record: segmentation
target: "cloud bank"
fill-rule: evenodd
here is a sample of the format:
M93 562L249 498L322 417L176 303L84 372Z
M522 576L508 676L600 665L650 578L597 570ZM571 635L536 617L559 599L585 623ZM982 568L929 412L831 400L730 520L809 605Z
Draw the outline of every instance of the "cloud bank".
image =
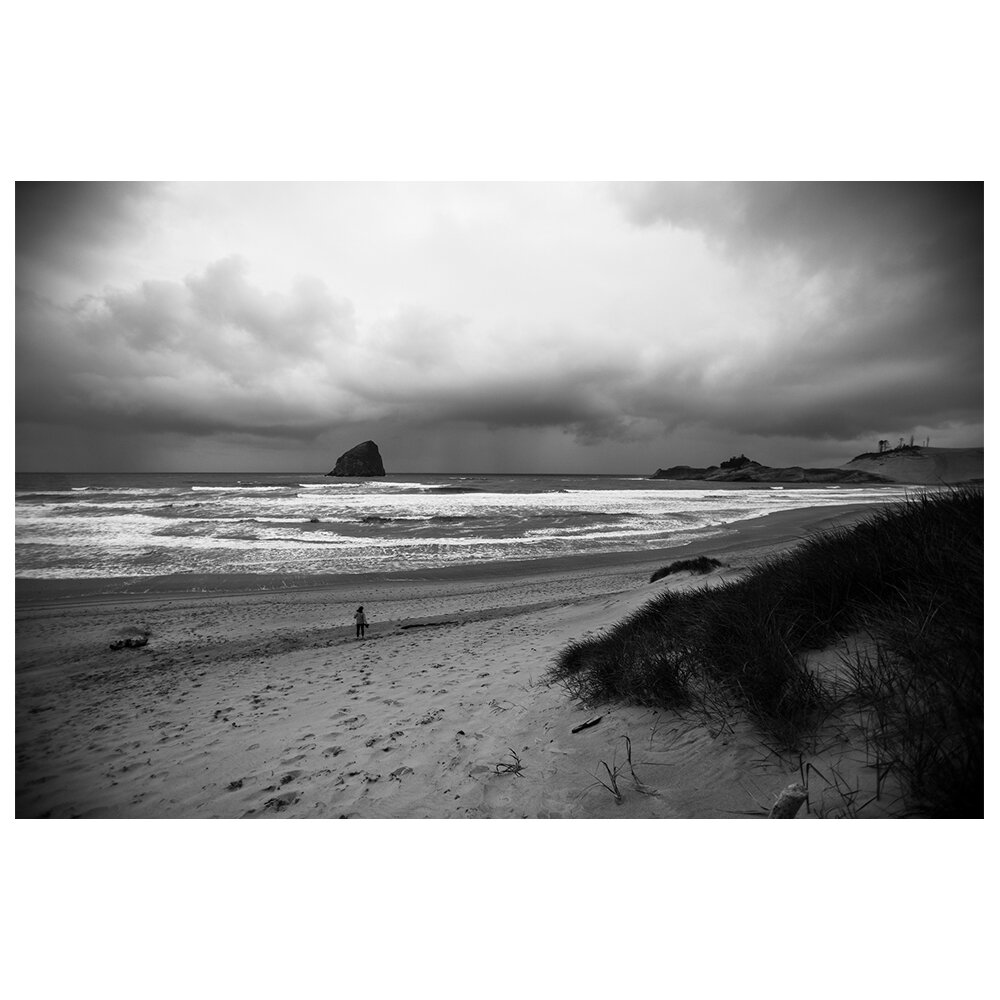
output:
M154 187L67 185L18 186L16 361L17 417L33 452L62 426L104 437L149 434L196 441L258 441L301 457L336 430L346 435L375 426L399 435L505 434L521 442L526 431L547 435L546 463L557 461L559 439L567 455L590 449L599 464L620 445L652 447L650 465L670 460L665 441L797 441L800 455L764 455L764 459L810 462L809 442L851 442L931 428L978 428L983 400L982 185L662 184L593 189L597 218L646 269L640 296L611 282L607 270L580 273L580 300L565 323L515 323L487 307L451 311L417 302L387 302L379 315L362 317L348 290L315 272L277 291L254 278L253 261L237 253L205 263L180 278L155 278L118 286L97 280L108 260L149 236L163 191ZM695 236L712 269L694 308L677 277ZM531 220L497 214L494 222L515 251L519 227L530 233ZM86 295L60 296L59 273L90 285ZM578 319L592 300L607 306L591 324ZM567 280L556 258L536 280ZM512 273L517 258L497 259L495 282ZM518 275L517 287L530 289L530 275Z

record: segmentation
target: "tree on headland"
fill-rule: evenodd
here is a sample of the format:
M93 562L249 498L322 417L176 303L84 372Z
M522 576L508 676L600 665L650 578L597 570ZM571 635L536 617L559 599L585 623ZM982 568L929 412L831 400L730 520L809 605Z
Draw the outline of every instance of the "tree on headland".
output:
M919 452L920 447L930 447L930 437L926 437L920 446L915 444L915 435L911 434L908 445L903 437L899 437L897 444L893 446L889 439L880 439L878 442L878 450L877 454L884 454L911 451ZM869 456L876 454L869 452L865 454Z

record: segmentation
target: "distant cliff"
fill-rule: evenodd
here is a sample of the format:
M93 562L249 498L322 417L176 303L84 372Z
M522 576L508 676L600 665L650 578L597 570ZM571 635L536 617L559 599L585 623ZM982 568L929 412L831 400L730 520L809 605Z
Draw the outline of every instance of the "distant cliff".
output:
M868 470L849 468L807 468L798 466L775 468L762 465L741 455L727 460L720 465L703 468L682 465L658 470L649 478L658 479L718 482L792 483L885 483L893 481L885 476Z
M327 476L362 477L385 477L385 471L378 447L373 441L369 440L355 446L338 458L335 467Z

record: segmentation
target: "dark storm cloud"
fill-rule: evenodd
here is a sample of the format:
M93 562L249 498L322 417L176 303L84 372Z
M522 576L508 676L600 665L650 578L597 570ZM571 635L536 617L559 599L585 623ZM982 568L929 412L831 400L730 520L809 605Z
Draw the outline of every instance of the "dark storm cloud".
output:
M96 182L18 182L15 187L15 245L19 272L40 265L50 268L61 268L86 276L90 276L95 260L95 250L101 247L118 248L123 242L141 235L147 222L146 208L160 185L150 183Z
M614 190L632 220L642 225L660 222L704 231L737 252L754 252L772 246L792 250L813 268L859 263L898 272L924 268L952 268L961 275L973 274L983 259L983 185L979 183L828 182L776 183L680 183L623 185Z
M628 185L614 189L630 220L642 226L662 224L699 231L755 280L768 281L769 270L789 261L806 287L811 283L821 292L825 306L817 316L806 310L777 319L773 341L762 349L733 344L731 374L724 384L702 384L700 392L685 392L688 383L669 387L677 413L738 432L850 438L889 428L981 421L983 398L983 185L976 183L871 183ZM705 357L702 372L712 368Z
M955 423L975 424L982 419L982 402L940 379L938 364L900 359L889 362L840 368L817 377L797 379L785 372L762 370L709 385L666 376L635 391L630 411L660 419L665 427L674 430L700 425L730 432L735 437L750 435L766 437L796 436L815 440L827 439L849 441L870 435L875 428L880 435L909 432L917 426L931 426L930 414L936 424Z
M150 281L128 290L112 290L63 308L26 290L18 290L16 358L18 419L38 423L84 422L104 429L124 422L146 430L196 433L241 430L265 435L313 433L327 424L326 408L336 408L336 386L330 383L330 359L356 336L351 304L332 296L321 282L304 279L286 295L264 294L247 281L244 262L231 257L182 282Z
M566 426L584 438L621 432L614 386L626 371L584 353L570 360L558 349L541 350L528 338L520 343L495 339L484 347L463 318L407 309L366 337L359 337L353 307L315 279L299 281L287 294L264 293L249 280L246 262L230 257L181 282L147 281L129 289L109 290L63 307L22 288L17 292L17 415L21 423L84 425L106 431L125 426L134 431L208 435L241 432L258 436L310 439L337 423L394 417L415 424L463 420L492 428Z
M574 357L556 349L544 350L527 338L510 337L484 348L466 324L452 318L421 315L417 319L409 314L393 324L393 335L365 345L371 361L344 372L343 381L357 397L421 420L475 421L491 428L514 427L581 426L594 422L606 423L619 412L615 389L628 377L631 368L601 351L597 355L581 349ZM467 340L461 340L461 331L466 330Z

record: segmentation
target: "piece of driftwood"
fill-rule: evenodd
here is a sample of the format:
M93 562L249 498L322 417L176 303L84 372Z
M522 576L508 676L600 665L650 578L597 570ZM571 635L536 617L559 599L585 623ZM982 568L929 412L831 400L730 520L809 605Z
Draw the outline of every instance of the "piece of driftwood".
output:
M599 716L594 718L575 727L570 732L575 733L595 725L600 722L603 717Z
M802 784L795 782L783 789L768 815L768 818L794 818L807 797L807 793Z

